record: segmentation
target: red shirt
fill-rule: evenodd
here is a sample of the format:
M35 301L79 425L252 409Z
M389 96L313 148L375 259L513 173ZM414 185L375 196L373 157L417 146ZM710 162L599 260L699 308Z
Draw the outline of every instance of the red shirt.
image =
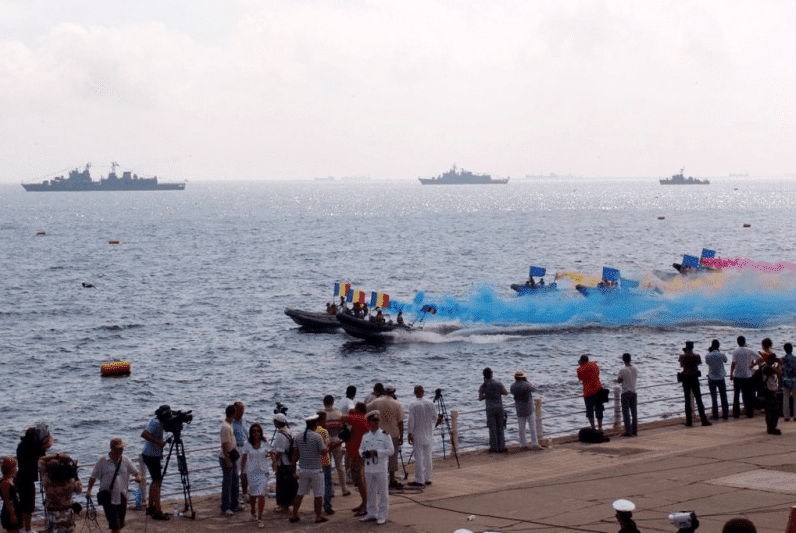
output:
M577 370L578 379L583 382L583 396L586 397L594 395L603 388L599 378L599 368L595 362L590 361L580 365Z
M346 443L346 451L347 457L359 457L359 449L362 438L366 432L370 430L370 425L366 418L365 414L351 412L346 418L348 423L351 427L351 437Z

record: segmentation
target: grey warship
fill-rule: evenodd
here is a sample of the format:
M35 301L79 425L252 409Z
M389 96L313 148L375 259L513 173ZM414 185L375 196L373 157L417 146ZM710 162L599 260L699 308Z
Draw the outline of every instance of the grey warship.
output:
M422 185L446 185L450 184L454 185L463 184L507 184L510 178L498 179L493 179L490 175L484 174L475 174L469 171L463 169L457 170L456 165L453 165L452 169L436 177L430 178L418 178Z
M74 192L97 191L130 191L173 190L185 190L185 183L158 183L157 177L147 178L140 177L125 170L120 178L115 171L118 164L113 162L111 171L106 178L101 178L98 182L92 180L89 170L92 163L88 163L82 171L76 168L70 171L67 178L60 176L38 183L21 184L28 192L60 192L69 191Z
M709 185L710 181L706 179L702 180L691 177L685 178L683 174L684 168L683 166L679 174L672 175L671 179L660 179L659 181L661 185Z

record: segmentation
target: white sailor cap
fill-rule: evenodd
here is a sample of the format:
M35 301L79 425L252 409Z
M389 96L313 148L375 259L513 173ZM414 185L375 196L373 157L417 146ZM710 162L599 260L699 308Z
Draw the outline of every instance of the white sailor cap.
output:
M273 420L276 422L287 423L287 419L285 415L281 413L278 413L273 416Z
M373 417L379 418L380 420L380 412L377 410L371 410L366 414L366 418L369 419L370 419Z
M306 423L307 422L310 422L317 421L319 418L318 414L314 414L310 416L309 416L304 419Z
M615 510L621 512L632 512L636 508L635 504L631 501L626 499L619 499L614 501L612 505Z

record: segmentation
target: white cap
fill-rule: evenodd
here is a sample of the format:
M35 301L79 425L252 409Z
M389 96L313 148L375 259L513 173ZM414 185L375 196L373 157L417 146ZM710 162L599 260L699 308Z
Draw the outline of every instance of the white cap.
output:
M625 512L632 512L636 508L635 504L631 501L626 499L619 499L614 501L612 505L616 511Z
M370 410L366 415L366 419L370 419L370 418L375 416L380 418L380 412L377 410Z
M316 421L319 419L319 415L315 414L309 416L304 419L306 423L307 422L311 422Z
M273 420L277 422L286 423L287 423L287 420L285 415L281 413L278 413L273 416Z

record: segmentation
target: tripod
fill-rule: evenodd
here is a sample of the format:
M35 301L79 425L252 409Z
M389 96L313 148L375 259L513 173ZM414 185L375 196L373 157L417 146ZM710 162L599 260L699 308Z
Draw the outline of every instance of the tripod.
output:
M441 389L437 389L435 392L434 402L438 404L438 416L445 422L448 435L450 439L451 449L457 463L457 468L460 468L459 460L451 429L450 420ZM440 429L442 437L443 451L443 457L445 457L445 430L441 427Z
M162 477L165 478L166 473L172 453L176 447L176 460L181 479L183 490L185 504L183 512L187 518L195 519L195 512L192 505L190 490L189 475L183 442L181 438L181 429L174 431L172 436L167 440L171 442L169 451L164 465ZM187 513L190 509L190 514Z

